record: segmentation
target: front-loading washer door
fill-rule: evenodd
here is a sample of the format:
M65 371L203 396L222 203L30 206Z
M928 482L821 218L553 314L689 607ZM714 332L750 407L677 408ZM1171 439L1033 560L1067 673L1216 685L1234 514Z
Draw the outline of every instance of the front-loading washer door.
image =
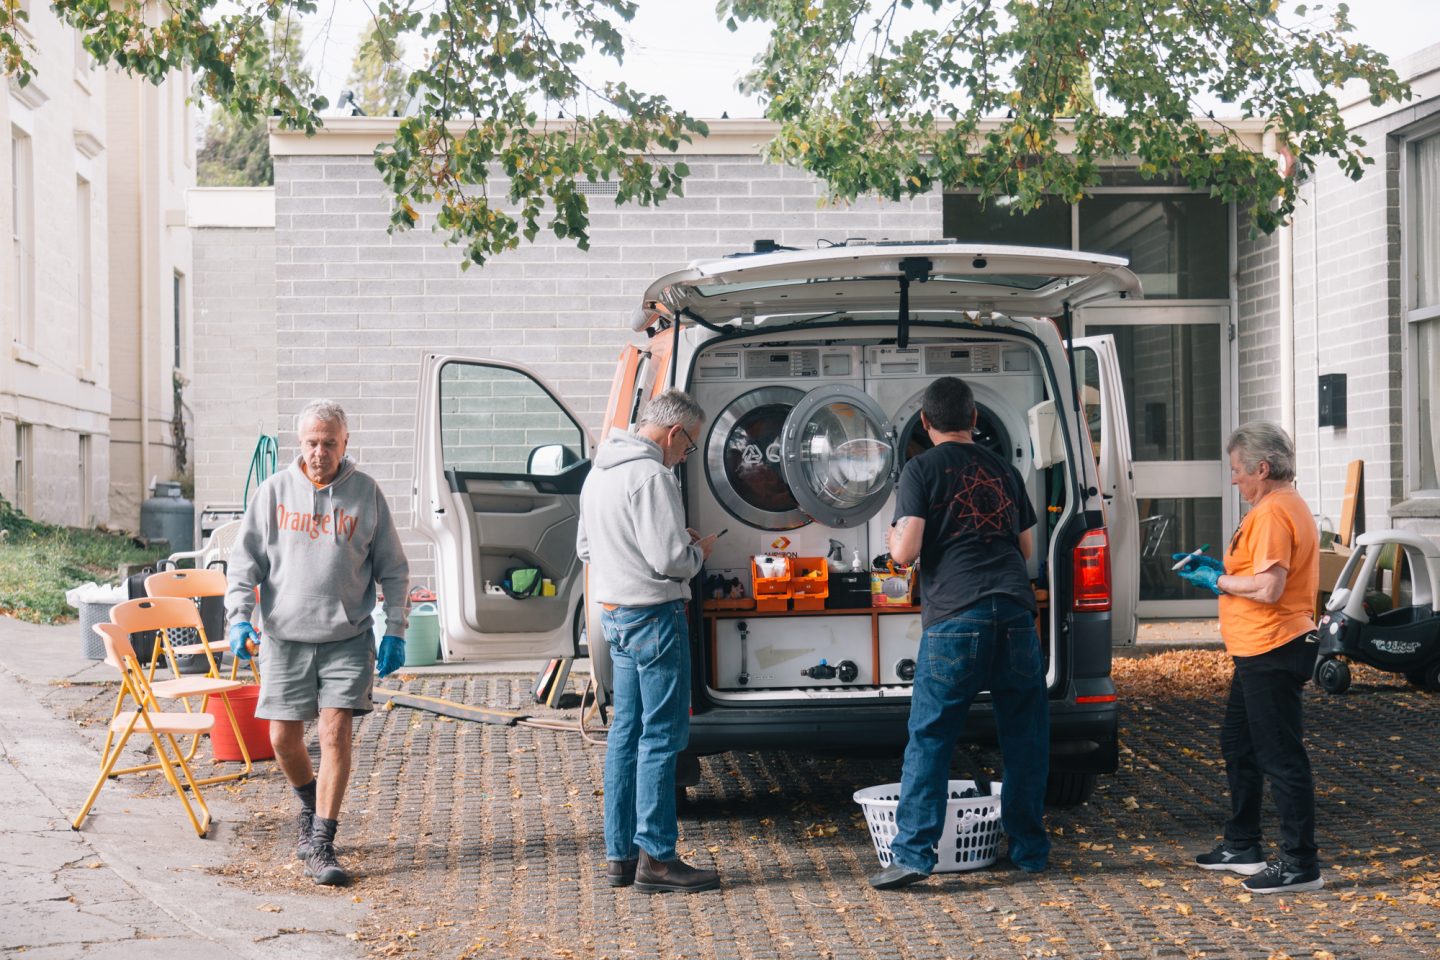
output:
M782 470L781 433L788 416L805 394L801 389L779 386L766 386L747 392L734 400L717 416L705 442L706 477L716 499L731 516L753 527L769 530L791 530L805 525L811 521L799 507Z
M811 390L793 407L782 431L783 472L796 502L807 516L825 525L838 528L851 527L864 523L882 507L892 488L895 450L883 411L864 391L849 385L831 385Z

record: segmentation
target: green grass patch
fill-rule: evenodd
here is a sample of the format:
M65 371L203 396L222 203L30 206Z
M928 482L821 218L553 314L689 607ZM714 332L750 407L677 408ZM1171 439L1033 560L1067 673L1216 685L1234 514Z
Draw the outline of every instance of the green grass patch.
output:
M119 564L130 562L150 563L167 555L168 549L137 546L130 536L38 523L23 515L1 496L0 501L0 578L0 613L31 622L51 624L73 621L77 612L65 602L65 591L85 582L117 583Z

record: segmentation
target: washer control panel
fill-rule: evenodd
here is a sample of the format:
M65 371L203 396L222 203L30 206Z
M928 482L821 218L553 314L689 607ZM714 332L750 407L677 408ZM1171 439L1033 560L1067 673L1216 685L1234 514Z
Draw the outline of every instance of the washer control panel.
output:
M868 376L874 378L987 374L1028 371L1032 369L1031 351L1026 345L994 342L973 342L954 344L926 345L919 347L874 346L867 349L865 359Z
M702 382L729 380L758 381L853 379L860 375L861 353L859 347L795 346L781 344L741 348L733 347L707 350L696 359L696 380Z

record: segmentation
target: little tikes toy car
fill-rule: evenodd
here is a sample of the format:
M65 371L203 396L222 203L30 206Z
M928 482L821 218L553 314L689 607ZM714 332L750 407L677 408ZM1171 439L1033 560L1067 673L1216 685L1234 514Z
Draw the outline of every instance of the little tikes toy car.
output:
M1351 684L1350 666L1341 657L1405 676L1413 684L1440 691L1440 615L1434 608L1440 592L1440 547L1425 537L1408 531L1380 530L1357 537L1357 550L1349 557L1335 585L1319 625L1319 655L1313 675L1318 686L1333 694L1343 693ZM1413 604L1373 615L1365 607L1365 586L1371 582L1383 547L1392 543L1404 551L1413 587Z

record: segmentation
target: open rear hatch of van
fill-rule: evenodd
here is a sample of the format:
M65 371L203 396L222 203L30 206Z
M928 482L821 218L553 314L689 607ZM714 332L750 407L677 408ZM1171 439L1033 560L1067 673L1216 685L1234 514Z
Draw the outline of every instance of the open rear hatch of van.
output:
M1140 296L1140 282L1121 258L1040 248L1008 247L1000 250L968 244L924 243L886 243L860 246L838 246L824 250L744 254L696 264L658 279L648 288L644 301L712 326L768 318L807 321L848 312L898 308L904 298L910 311L992 311L1010 315L1052 317L1096 299Z

